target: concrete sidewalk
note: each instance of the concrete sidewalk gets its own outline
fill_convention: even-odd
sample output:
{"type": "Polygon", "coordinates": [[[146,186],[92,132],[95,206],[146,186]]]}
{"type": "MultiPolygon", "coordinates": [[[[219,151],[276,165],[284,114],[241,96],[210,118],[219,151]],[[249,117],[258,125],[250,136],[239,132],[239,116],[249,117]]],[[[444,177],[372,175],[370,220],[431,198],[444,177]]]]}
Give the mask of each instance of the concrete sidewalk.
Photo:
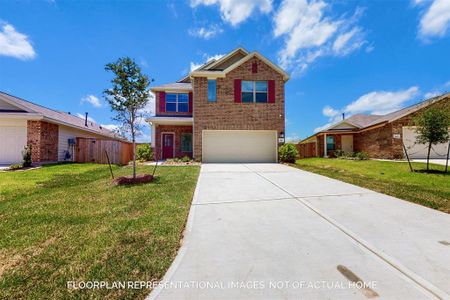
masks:
{"type": "Polygon", "coordinates": [[[164,278],[166,285],[156,289],[150,294],[149,299],[365,299],[369,298],[394,299],[448,299],[450,291],[450,242],[450,217],[445,214],[335,180],[279,164],[207,164],[202,167],[182,246],[176,259],[164,278]],[[359,288],[362,282],[366,283],[367,288],[359,288]]]}

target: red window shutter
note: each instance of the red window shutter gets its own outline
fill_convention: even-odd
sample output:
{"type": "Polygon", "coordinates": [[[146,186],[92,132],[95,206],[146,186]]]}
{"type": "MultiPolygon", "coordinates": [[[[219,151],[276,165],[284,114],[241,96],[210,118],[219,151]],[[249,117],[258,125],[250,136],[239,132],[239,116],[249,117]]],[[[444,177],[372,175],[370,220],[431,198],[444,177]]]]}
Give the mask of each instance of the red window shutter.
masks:
{"type": "Polygon", "coordinates": [[[269,80],[268,83],[268,102],[271,103],[275,103],[275,80],[269,80]]]}
{"type": "Polygon", "coordinates": [[[192,113],[193,103],[193,93],[191,92],[189,92],[189,113],[192,113]]]}
{"type": "Polygon", "coordinates": [[[164,92],[159,92],[159,111],[161,112],[165,112],[166,93],[164,92]]]}
{"type": "Polygon", "coordinates": [[[257,69],[257,64],[258,63],[254,62],[252,64],[252,73],[257,73],[258,72],[257,69]]]}
{"type": "Polygon", "coordinates": [[[239,79],[235,79],[234,82],[234,102],[236,103],[240,103],[241,101],[241,80],[239,79]]]}

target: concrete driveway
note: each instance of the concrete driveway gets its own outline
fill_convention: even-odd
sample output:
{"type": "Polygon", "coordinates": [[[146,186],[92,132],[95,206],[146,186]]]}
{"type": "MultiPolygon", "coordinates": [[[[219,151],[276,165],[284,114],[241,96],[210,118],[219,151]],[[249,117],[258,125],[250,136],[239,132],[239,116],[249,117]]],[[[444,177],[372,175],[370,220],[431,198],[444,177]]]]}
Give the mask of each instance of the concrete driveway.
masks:
{"type": "Polygon", "coordinates": [[[414,299],[450,299],[450,219],[449,215],[345,183],[279,164],[203,164],[186,228],[183,244],[176,259],[167,273],[161,285],[150,294],[149,299],[414,299]]]}

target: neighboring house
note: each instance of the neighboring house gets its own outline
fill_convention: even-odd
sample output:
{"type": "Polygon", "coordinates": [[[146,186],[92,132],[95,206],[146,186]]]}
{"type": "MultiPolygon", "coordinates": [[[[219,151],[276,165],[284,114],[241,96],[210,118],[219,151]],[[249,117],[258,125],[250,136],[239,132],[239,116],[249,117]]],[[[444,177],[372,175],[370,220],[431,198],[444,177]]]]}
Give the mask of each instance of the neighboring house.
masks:
{"type": "MultiPolygon", "coordinates": [[[[450,112],[450,93],[448,93],[385,115],[369,115],[357,114],[345,119],[338,123],[305,139],[297,145],[299,152],[301,158],[312,157],[321,157],[334,156],[334,151],[339,150],[350,152],[367,152],[371,158],[400,159],[405,157],[403,144],[406,148],[408,153],[411,158],[426,158],[427,154],[427,145],[417,144],[416,139],[417,134],[412,120],[426,108],[433,106],[448,109],[450,112]]],[[[448,144],[440,144],[434,145],[431,154],[431,158],[445,158],[447,154],[448,144]]]]}
{"type": "Polygon", "coordinates": [[[156,115],[148,119],[152,127],[152,145],[156,159],[163,159],[188,156],[202,162],[276,162],[278,143],[284,141],[285,129],[285,109],[284,86],[289,77],[284,71],[257,52],[248,52],[241,47],[217,60],[211,60],[177,82],[151,88],[156,97],[156,115]]]}
{"type": "Polygon", "coordinates": [[[121,140],[121,138],[109,130],[98,125],[92,122],[64,112],[52,110],[47,108],[10,95],[5,93],[0,92],[0,164],[10,164],[22,162],[22,151],[26,145],[32,145],[32,162],[45,162],[72,161],[74,156],[75,147],[74,142],[77,137],[85,137],[89,138],[121,140]]]}

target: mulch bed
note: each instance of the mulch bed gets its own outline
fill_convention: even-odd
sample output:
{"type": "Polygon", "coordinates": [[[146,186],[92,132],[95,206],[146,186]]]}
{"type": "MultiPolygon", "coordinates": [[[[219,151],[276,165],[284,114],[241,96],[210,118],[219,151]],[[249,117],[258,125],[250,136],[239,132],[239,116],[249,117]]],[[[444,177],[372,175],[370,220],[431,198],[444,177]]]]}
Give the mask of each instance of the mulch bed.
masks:
{"type": "Polygon", "coordinates": [[[116,185],[127,185],[136,184],[147,183],[153,181],[154,177],[152,175],[148,174],[144,174],[140,175],[137,175],[135,179],[131,176],[127,176],[119,177],[114,179],[113,182],[116,185]]]}

